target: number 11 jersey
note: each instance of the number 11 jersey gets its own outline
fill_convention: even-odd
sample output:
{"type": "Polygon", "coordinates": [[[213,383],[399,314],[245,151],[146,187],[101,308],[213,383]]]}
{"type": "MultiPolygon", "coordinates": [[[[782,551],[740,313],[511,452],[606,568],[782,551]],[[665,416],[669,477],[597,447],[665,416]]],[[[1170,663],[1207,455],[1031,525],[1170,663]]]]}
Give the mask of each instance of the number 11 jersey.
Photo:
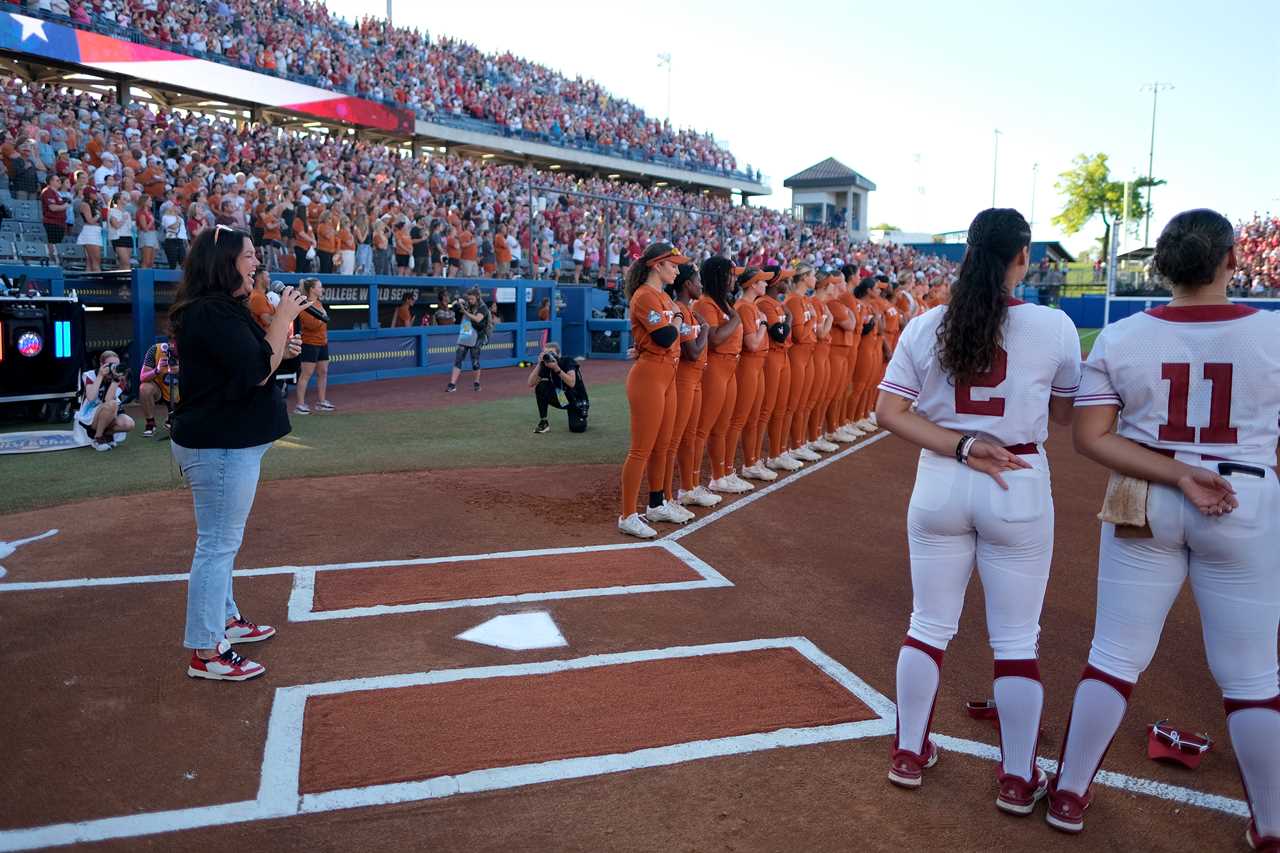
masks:
{"type": "Polygon", "coordinates": [[[1107,405],[1120,407],[1117,433],[1136,442],[1171,451],[1182,451],[1266,466],[1275,466],[1280,414],[1280,313],[1231,304],[1154,308],[1110,325],[1101,332],[1086,363],[1076,406],[1107,405]]]}
{"type": "Polygon", "coordinates": [[[1079,336],[1070,318],[1062,311],[1010,299],[999,345],[989,371],[964,382],[954,382],[937,361],[937,329],[949,306],[936,307],[908,323],[878,389],[915,401],[918,413],[935,424],[955,431],[977,434],[1003,446],[1043,443],[1048,435],[1048,405],[1050,396],[1072,397],[1077,392],[1081,373],[1079,336]]]}

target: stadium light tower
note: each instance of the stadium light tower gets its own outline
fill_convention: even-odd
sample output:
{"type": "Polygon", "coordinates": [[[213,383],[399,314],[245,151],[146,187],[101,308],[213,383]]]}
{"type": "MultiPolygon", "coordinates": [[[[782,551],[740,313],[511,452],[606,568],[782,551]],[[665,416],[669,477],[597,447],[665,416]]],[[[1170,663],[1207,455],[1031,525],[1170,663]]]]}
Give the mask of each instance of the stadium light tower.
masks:
{"type": "Polygon", "coordinates": [[[672,80],[672,56],[670,52],[657,53],[657,67],[661,68],[665,67],[667,72],[667,84],[666,117],[669,124],[671,120],[671,102],[672,80]]]}
{"type": "Polygon", "coordinates": [[[1171,84],[1157,81],[1143,86],[1140,91],[1151,91],[1153,96],[1149,158],[1146,215],[1144,234],[1144,248],[1150,245],[1149,237],[1151,213],[1151,202],[1153,171],[1154,147],[1158,95],[1161,90],[1171,90],[1175,87],[1171,84]]]}
{"type": "Polygon", "coordinates": [[[996,194],[998,166],[998,143],[1001,132],[998,128],[993,130],[993,167],[992,190],[991,207],[994,208],[996,204],[996,194]]]}
{"type": "Polygon", "coordinates": [[[393,0],[387,0],[387,9],[386,14],[387,22],[389,27],[393,25],[393,9],[392,11],[393,0]]]}
{"type": "Polygon", "coordinates": [[[1032,181],[1029,226],[1034,230],[1035,221],[1034,217],[1035,211],[1036,192],[1037,188],[1039,163],[1034,161],[1032,169],[1032,181]]]}

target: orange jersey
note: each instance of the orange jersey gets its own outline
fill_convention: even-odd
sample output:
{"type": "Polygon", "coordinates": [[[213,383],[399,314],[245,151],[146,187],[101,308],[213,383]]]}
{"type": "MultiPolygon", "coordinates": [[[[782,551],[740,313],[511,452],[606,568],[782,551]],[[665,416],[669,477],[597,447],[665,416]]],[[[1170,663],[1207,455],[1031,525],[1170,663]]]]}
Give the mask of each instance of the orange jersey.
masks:
{"type": "MultiPolygon", "coordinates": [[[[756,301],[756,307],[769,325],[771,326],[785,321],[786,316],[783,304],[774,298],[767,296],[763,296],[756,301]]],[[[770,350],[784,350],[790,348],[793,344],[789,334],[783,342],[779,342],[770,337],[768,339],[770,350]]]]}
{"type": "MultiPolygon", "coordinates": [[[[731,316],[723,311],[717,303],[708,296],[704,295],[695,302],[694,308],[697,313],[713,330],[731,321],[731,316]]],[[[739,355],[742,350],[743,330],[740,324],[726,339],[719,344],[711,346],[712,351],[718,354],[729,355],[739,355]]]]}
{"type": "Polygon", "coordinates": [[[394,315],[395,321],[397,326],[402,326],[406,327],[412,325],[412,312],[411,307],[407,304],[403,303],[396,308],[394,315]]]}
{"type": "Polygon", "coordinates": [[[792,292],[787,297],[784,303],[787,310],[791,313],[793,325],[791,333],[795,344],[811,344],[816,343],[817,319],[804,296],[796,292],[792,292]]]}
{"type": "Polygon", "coordinates": [[[267,298],[265,293],[254,289],[251,293],[249,299],[249,309],[255,320],[262,328],[267,329],[271,323],[269,319],[265,322],[262,320],[261,315],[275,315],[275,309],[267,298]]]}
{"type": "Polygon", "coordinates": [[[831,346],[833,334],[830,329],[825,335],[821,333],[821,327],[825,321],[828,314],[830,313],[823,301],[814,296],[806,297],[806,301],[815,315],[818,329],[817,336],[817,341],[819,345],[831,346]]]}
{"type": "Polygon", "coordinates": [[[853,333],[841,328],[838,324],[852,319],[852,314],[847,306],[837,298],[829,300],[826,306],[833,316],[833,322],[831,335],[832,345],[845,347],[853,345],[854,341],[853,333]]]}
{"type": "Polygon", "coordinates": [[[880,297],[878,299],[884,322],[884,334],[892,338],[897,336],[900,333],[903,319],[897,308],[887,300],[880,297]]]}
{"type": "Polygon", "coordinates": [[[676,362],[679,358],[679,340],[673,341],[671,345],[664,347],[653,341],[651,334],[658,329],[673,324],[674,318],[681,314],[676,305],[664,291],[644,284],[635,291],[629,305],[629,315],[633,344],[639,357],[647,357],[676,362]]]}
{"type": "Polygon", "coordinates": [[[302,344],[319,346],[327,344],[327,324],[304,311],[297,316],[301,326],[302,344]]]}
{"type": "MultiPolygon", "coordinates": [[[[868,297],[867,299],[859,301],[863,315],[863,321],[864,325],[868,322],[879,319],[880,313],[872,298],[868,297]]],[[[880,334],[879,323],[875,323],[865,337],[879,338],[880,334]]]]}
{"type": "MultiPolygon", "coordinates": [[[[744,340],[747,335],[755,334],[762,324],[767,322],[753,300],[744,299],[739,300],[733,307],[740,317],[744,340]]],[[[768,339],[766,334],[765,344],[758,350],[750,351],[743,347],[743,356],[764,358],[769,350],[768,339]]]]}
{"type": "MultiPolygon", "coordinates": [[[[702,323],[690,304],[678,301],[676,304],[683,320],[680,338],[681,344],[695,341],[699,335],[702,323]]],[[[681,368],[691,367],[704,368],[707,362],[709,348],[705,347],[696,360],[692,361],[685,359],[681,361],[681,368]]]]}

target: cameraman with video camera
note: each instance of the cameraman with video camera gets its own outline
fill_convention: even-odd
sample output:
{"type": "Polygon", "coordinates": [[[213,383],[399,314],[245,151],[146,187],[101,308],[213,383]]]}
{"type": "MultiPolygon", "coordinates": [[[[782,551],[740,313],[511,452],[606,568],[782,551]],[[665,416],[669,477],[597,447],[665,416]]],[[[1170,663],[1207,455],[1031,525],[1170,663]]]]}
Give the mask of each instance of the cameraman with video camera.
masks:
{"type": "MultiPolygon", "coordinates": [[[[145,421],[143,437],[152,437],[156,430],[155,412],[157,403],[162,401],[168,413],[177,400],[179,377],[179,360],[176,340],[171,335],[168,341],[156,344],[147,351],[141,368],[138,396],[142,406],[145,421]]],[[[166,416],[166,430],[171,426],[166,416]]]]}
{"type": "Polygon", "coordinates": [[[544,348],[528,378],[529,387],[533,388],[539,412],[539,420],[534,434],[542,434],[549,431],[548,408],[557,408],[567,412],[570,432],[580,433],[586,431],[589,402],[580,367],[575,360],[562,357],[558,343],[550,342],[544,348]]]}
{"type": "Polygon", "coordinates": [[[82,402],[76,416],[77,424],[84,429],[97,451],[109,451],[117,444],[123,442],[134,425],[133,419],[122,413],[121,399],[127,386],[127,373],[115,351],[107,350],[100,355],[98,371],[86,371],[82,377],[82,402]]]}

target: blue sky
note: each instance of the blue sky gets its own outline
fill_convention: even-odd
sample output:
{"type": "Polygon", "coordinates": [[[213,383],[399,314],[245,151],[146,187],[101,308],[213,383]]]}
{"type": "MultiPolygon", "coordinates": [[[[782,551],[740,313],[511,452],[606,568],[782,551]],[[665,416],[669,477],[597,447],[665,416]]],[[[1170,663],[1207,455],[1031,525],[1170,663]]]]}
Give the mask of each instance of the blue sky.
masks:
{"type": "MultiPolygon", "coordinates": [[[[1152,96],[1139,88],[1156,79],[1176,86],[1159,96],[1154,173],[1170,182],[1155,191],[1152,240],[1168,217],[1188,207],[1213,206],[1235,219],[1280,207],[1280,1],[1247,0],[1225,5],[1177,0],[1120,3],[1080,0],[1071,4],[918,2],[901,4],[742,0],[733,4],[691,1],[669,7],[589,2],[442,4],[395,0],[395,22],[465,39],[486,50],[507,50],[574,75],[590,76],[659,117],[667,112],[667,71],[657,68],[656,53],[673,54],[671,117],[676,124],[710,130],[743,161],[771,176],[774,193],[762,202],[779,208],[790,205],[783,178],[831,155],[877,182],[870,204],[870,217],[913,231],[957,231],[992,200],[993,129],[1000,128],[996,202],[1030,215],[1035,163],[1035,238],[1062,239],[1076,251],[1092,244],[1102,225],[1068,238],[1049,223],[1061,205],[1053,184],[1077,153],[1107,152],[1117,178],[1146,175],[1152,96]]],[[[347,17],[386,13],[386,0],[326,0],[332,10],[347,17]]]]}

